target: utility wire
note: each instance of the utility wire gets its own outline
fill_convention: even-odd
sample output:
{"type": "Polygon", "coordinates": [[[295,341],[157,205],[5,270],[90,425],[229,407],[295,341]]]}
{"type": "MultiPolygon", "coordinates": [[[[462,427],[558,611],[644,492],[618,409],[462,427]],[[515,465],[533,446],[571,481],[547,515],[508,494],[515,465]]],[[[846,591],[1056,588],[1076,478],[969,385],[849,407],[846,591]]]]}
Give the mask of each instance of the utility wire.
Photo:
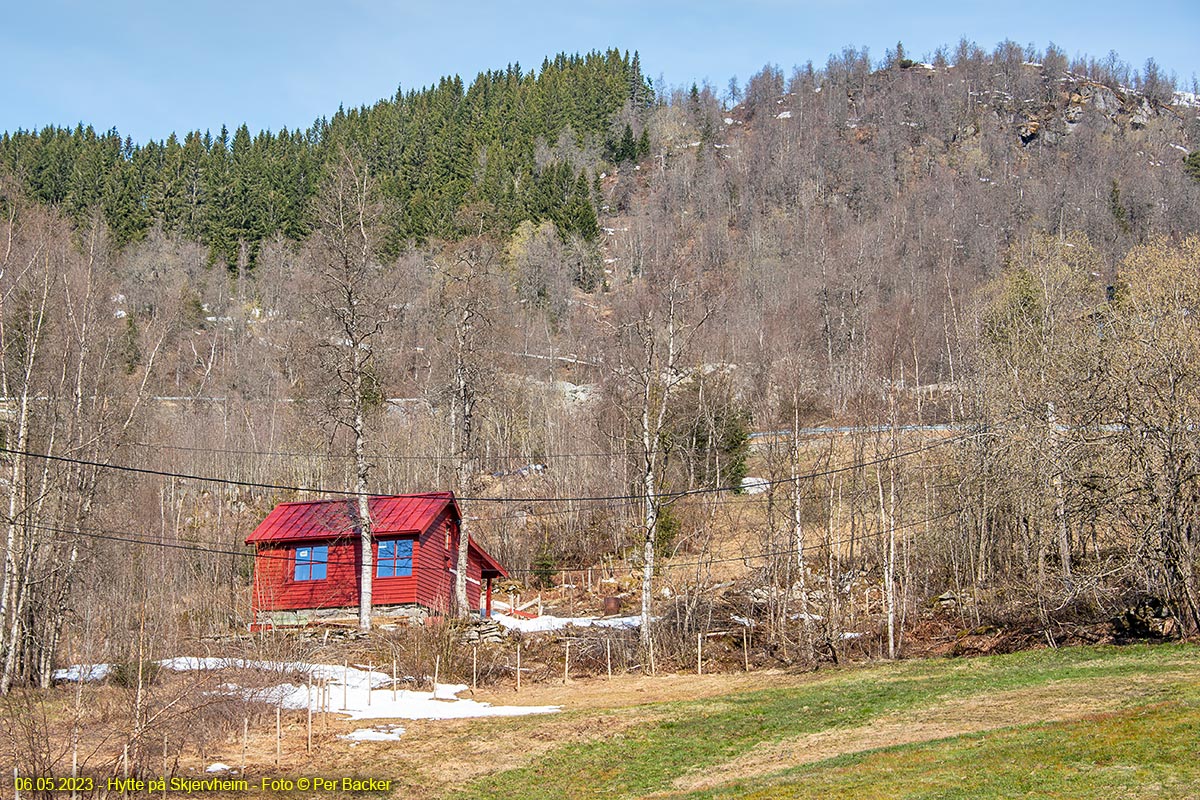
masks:
{"type": "MultiPolygon", "coordinates": [[[[596,504],[584,507],[552,509],[524,510],[494,515],[471,517],[471,521],[491,524],[516,519],[539,518],[591,512],[606,509],[623,508],[631,504],[631,500],[596,504]]],[[[769,494],[752,494],[731,495],[721,498],[707,499],[706,505],[718,505],[749,504],[757,501],[769,499],[769,494]]],[[[191,538],[186,541],[190,545],[202,545],[218,548],[228,547],[227,542],[210,539],[191,538]]],[[[120,535],[128,535],[129,531],[90,527],[87,530],[97,533],[120,535]]],[[[332,531],[326,531],[336,540],[353,535],[347,531],[332,531]]],[[[157,540],[137,540],[155,544],[157,540]]],[[[49,529],[59,533],[65,531],[55,528],[49,529]]],[[[233,551],[213,550],[213,552],[235,552],[233,551]]],[[[379,535],[386,536],[389,532],[384,532],[379,535]]],[[[635,502],[640,502],[642,498],[638,497],[635,502]]],[[[405,532],[393,532],[400,535],[405,532]]],[[[34,523],[31,527],[38,528],[34,523]]],[[[798,476],[802,479],[807,476],[798,476]]]]}
{"type": "MultiPolygon", "coordinates": [[[[337,454],[283,450],[264,450],[172,444],[158,442],[132,441],[127,445],[146,449],[233,455],[341,460],[354,459],[354,455],[341,453],[337,454]]],[[[583,458],[608,458],[637,454],[633,449],[617,451],[584,451],[576,452],[508,454],[491,454],[482,460],[497,461],[509,461],[520,460],[535,463],[543,461],[583,458]]],[[[406,454],[372,453],[370,459],[384,461],[409,461],[435,463],[452,460],[454,454],[406,454]]],[[[834,433],[876,433],[891,430],[886,426],[845,426],[837,427],[803,429],[800,435],[810,437],[834,433]]],[[[899,432],[944,432],[961,430],[963,426],[937,425],[905,425],[896,427],[899,432]]],[[[792,430],[754,432],[749,435],[749,442],[792,436],[792,430]]]]}
{"type": "MultiPolygon", "coordinates": [[[[350,454],[334,454],[307,452],[239,449],[179,445],[149,442],[136,441],[127,443],[131,446],[153,449],[233,455],[304,458],[316,458],[336,460],[345,460],[355,458],[350,454]]],[[[543,461],[582,458],[610,458],[628,454],[622,451],[604,452],[576,452],[512,455],[498,454],[490,455],[485,460],[521,460],[536,463],[543,461]]],[[[434,463],[453,460],[454,455],[400,454],[375,453],[370,455],[370,459],[385,461],[410,461],[434,463]]]]}
{"type": "MultiPolygon", "coordinates": [[[[49,461],[101,468],[130,473],[289,492],[355,497],[360,496],[358,492],[266,483],[129,466],[16,449],[0,446],[0,452],[49,461]]],[[[885,463],[946,445],[966,438],[967,434],[960,434],[920,447],[841,467],[777,479],[755,482],[757,487],[789,483],[799,480],[821,477],[885,463]]],[[[647,498],[641,494],[615,494],[607,495],[555,497],[475,496],[456,496],[457,501],[464,502],[499,503],[543,503],[617,501],[643,501],[647,498]]],[[[739,490],[744,488],[740,485],[734,486],[718,486],[657,493],[653,498],[660,502],[677,498],[739,490]]],[[[437,497],[445,492],[408,493],[408,497],[437,497]]]]}
{"type": "MultiPolygon", "coordinates": [[[[226,555],[267,560],[293,561],[290,554],[274,554],[262,551],[254,552],[221,548],[186,542],[171,542],[141,538],[132,532],[85,528],[76,529],[34,524],[29,527],[47,532],[79,536],[90,539],[110,541],[218,555],[226,555]]],[[[796,554],[794,547],[783,550],[770,550],[744,554],[737,556],[660,564],[665,569],[710,565],[718,563],[745,562],[751,559],[796,554]]],[[[864,534],[854,538],[859,542],[878,539],[893,532],[922,525],[959,514],[964,508],[956,508],[937,515],[882,529],[871,534],[864,534]]],[[[819,542],[804,547],[805,554],[833,548],[833,542],[819,542]]],[[[555,566],[554,572],[573,572],[596,568],[596,564],[580,566],[555,566]]],[[[346,559],[326,559],[322,564],[358,567],[359,561],[346,559]]],[[[541,570],[532,567],[506,570],[511,574],[532,574],[541,570]]]]}

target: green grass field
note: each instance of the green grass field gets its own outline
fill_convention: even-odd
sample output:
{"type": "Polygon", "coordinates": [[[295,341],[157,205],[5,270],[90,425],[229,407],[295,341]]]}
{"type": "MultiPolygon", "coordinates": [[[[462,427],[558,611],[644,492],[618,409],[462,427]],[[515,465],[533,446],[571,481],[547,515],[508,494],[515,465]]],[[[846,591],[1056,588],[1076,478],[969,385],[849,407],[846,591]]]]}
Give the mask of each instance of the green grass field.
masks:
{"type": "MultiPolygon", "coordinates": [[[[1172,645],[1044,650],[976,659],[912,661],[835,671],[794,687],[749,691],[698,700],[637,706],[637,725],[617,725],[572,743],[553,746],[524,766],[495,773],[470,784],[453,796],[468,798],[529,798],[744,797],[767,798],[1200,797],[1200,647],[1172,645]]],[[[531,719],[520,726],[531,734],[540,722],[531,719]]]]}

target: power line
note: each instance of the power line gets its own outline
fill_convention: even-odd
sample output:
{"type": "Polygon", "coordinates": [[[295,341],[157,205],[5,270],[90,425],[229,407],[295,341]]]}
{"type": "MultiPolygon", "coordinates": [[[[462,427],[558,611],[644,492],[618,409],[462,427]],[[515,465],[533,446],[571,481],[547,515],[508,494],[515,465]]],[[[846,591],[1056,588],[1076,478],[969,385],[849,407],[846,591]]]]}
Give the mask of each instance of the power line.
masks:
{"type": "MultiPolygon", "coordinates": [[[[354,459],[354,455],[281,450],[266,450],[172,444],[159,442],[133,441],[127,445],[148,449],[233,455],[341,460],[354,459]]],[[[510,461],[519,460],[532,462],[579,458],[607,458],[636,454],[633,450],[593,451],[509,454],[497,453],[489,454],[481,460],[496,461],[510,461]]],[[[802,428],[798,434],[804,438],[832,434],[877,433],[891,431],[891,427],[883,425],[802,428]]],[[[454,454],[396,454],[377,452],[370,455],[372,460],[435,463],[454,459],[454,454]]],[[[964,425],[933,424],[929,425],[902,425],[895,428],[899,433],[922,432],[953,432],[965,430],[964,425]]],[[[789,438],[795,433],[792,429],[773,431],[759,431],[748,434],[749,441],[771,438],[789,438]]]]}
{"type": "MultiPolygon", "coordinates": [[[[151,442],[136,441],[127,443],[132,446],[153,449],[232,455],[303,458],[318,458],[340,460],[353,459],[354,455],[288,451],[237,449],[179,445],[151,442]]],[[[515,455],[495,454],[488,455],[485,460],[527,460],[533,463],[543,460],[554,460],[578,458],[609,458],[628,454],[624,451],[596,452],[575,452],[515,455]]],[[[410,461],[436,463],[453,459],[454,455],[402,454],[373,453],[369,458],[385,461],[410,461]]]]}
{"type": "MultiPolygon", "coordinates": [[[[472,521],[493,523],[514,519],[538,518],[590,512],[599,510],[621,508],[643,500],[640,496],[631,500],[601,503],[585,507],[575,508],[547,509],[511,512],[493,516],[472,517],[472,521]]],[[[723,498],[707,500],[709,505],[722,505],[743,504],[769,499],[769,494],[735,494],[723,498]]],[[[209,539],[189,539],[186,544],[194,547],[184,548],[205,550],[204,545],[213,548],[225,548],[228,543],[209,539]]],[[[117,536],[134,535],[127,531],[92,527],[87,529],[92,532],[117,536]]],[[[813,473],[797,476],[801,479],[861,467],[863,462],[820,473],[813,473]]],[[[31,523],[31,527],[62,533],[72,533],[72,530],[46,527],[31,523]]],[[[330,531],[334,541],[351,536],[349,532],[330,531]]],[[[245,551],[233,551],[212,549],[209,551],[230,554],[246,554],[245,551]]],[[[145,540],[139,539],[134,541],[149,544],[159,544],[159,540],[145,540]]],[[[794,479],[789,478],[785,481],[789,483],[794,479]]]]}
{"type": "MultiPolygon", "coordinates": [[[[141,538],[132,532],[85,528],[75,529],[33,524],[29,527],[47,532],[79,536],[90,539],[110,541],[218,555],[228,555],[255,559],[293,561],[290,554],[273,554],[269,552],[226,549],[187,542],[172,542],[141,538]]],[[[704,559],[686,562],[663,563],[660,567],[667,569],[735,562],[784,555],[796,555],[796,549],[790,548],[783,550],[768,550],[731,557],[704,559]]],[[[958,514],[962,511],[960,507],[929,517],[858,536],[855,540],[859,542],[878,539],[887,534],[926,524],[958,514]]],[[[833,548],[833,542],[826,541],[804,546],[804,552],[822,551],[833,548]]],[[[595,564],[580,566],[556,566],[552,572],[567,572],[582,571],[595,568],[595,564]]],[[[360,564],[353,559],[327,559],[320,563],[356,567],[360,564]]],[[[511,574],[532,574],[541,570],[532,567],[506,570],[511,574]]]]}
{"type": "MultiPolygon", "coordinates": [[[[352,491],[304,487],[201,475],[93,461],[66,456],[0,447],[0,452],[32,458],[130,473],[289,492],[355,497],[360,494],[352,491]]],[[[885,463],[949,444],[965,438],[968,434],[960,434],[920,447],[841,467],[776,479],[756,482],[756,487],[770,486],[831,475],[885,463]]],[[[641,493],[604,495],[556,497],[474,496],[457,496],[457,500],[463,502],[499,503],[544,503],[622,501],[643,502],[646,498],[641,493]]],[[[737,492],[744,488],[741,484],[662,492],[655,495],[655,501],[666,502],[678,498],[725,492],[737,492]]],[[[417,492],[406,495],[413,497],[430,497],[444,494],[440,492],[417,492]]]]}

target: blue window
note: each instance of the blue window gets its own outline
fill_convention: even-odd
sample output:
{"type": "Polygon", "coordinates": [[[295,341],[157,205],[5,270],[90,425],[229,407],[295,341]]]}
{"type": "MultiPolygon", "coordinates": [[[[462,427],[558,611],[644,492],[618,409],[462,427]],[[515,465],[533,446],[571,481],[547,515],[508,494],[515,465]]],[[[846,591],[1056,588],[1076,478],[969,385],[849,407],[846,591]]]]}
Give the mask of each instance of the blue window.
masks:
{"type": "Polygon", "coordinates": [[[413,543],[412,539],[399,539],[397,540],[384,540],[379,542],[376,570],[376,578],[412,576],[412,563],[413,543]]]}
{"type": "Polygon", "coordinates": [[[295,558],[294,581],[322,580],[326,579],[327,546],[304,546],[295,548],[295,558]]]}

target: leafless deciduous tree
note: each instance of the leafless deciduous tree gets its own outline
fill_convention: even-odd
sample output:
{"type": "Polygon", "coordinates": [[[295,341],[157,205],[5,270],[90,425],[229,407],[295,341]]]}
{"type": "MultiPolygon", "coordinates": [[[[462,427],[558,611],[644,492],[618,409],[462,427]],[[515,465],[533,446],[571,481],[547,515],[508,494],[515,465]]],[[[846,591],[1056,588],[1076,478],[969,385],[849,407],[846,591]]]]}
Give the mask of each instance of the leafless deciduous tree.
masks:
{"type": "Polygon", "coordinates": [[[373,564],[372,523],[369,507],[371,461],[368,454],[368,407],[379,406],[382,399],[378,373],[374,369],[376,343],[393,315],[384,267],[378,260],[382,211],[375,182],[365,162],[345,149],[333,163],[317,203],[317,223],[309,251],[317,277],[312,298],[317,310],[328,318],[332,328],[324,350],[335,390],[330,394],[330,420],[347,429],[352,437],[356,521],[360,546],[359,605],[359,626],[363,631],[371,628],[373,564]]]}
{"type": "MultiPolygon", "coordinates": [[[[450,372],[448,413],[447,417],[453,449],[456,491],[469,496],[478,489],[478,431],[477,404],[485,394],[489,371],[485,343],[488,339],[497,297],[495,274],[495,252],[484,242],[468,241],[432,264],[438,289],[438,304],[449,326],[448,356],[450,372]]],[[[467,591],[469,543],[472,527],[464,509],[460,525],[455,567],[455,608],[461,616],[470,614],[467,591]]]]}
{"type": "Polygon", "coordinates": [[[698,281],[689,282],[677,275],[666,275],[651,283],[636,299],[636,316],[614,330],[615,340],[612,385],[620,394],[631,419],[639,461],[639,488],[643,503],[641,606],[643,645],[650,647],[653,592],[652,588],[657,552],[659,519],[662,511],[664,434],[673,393],[687,380],[696,378],[694,343],[694,337],[712,311],[703,304],[698,281]]]}

